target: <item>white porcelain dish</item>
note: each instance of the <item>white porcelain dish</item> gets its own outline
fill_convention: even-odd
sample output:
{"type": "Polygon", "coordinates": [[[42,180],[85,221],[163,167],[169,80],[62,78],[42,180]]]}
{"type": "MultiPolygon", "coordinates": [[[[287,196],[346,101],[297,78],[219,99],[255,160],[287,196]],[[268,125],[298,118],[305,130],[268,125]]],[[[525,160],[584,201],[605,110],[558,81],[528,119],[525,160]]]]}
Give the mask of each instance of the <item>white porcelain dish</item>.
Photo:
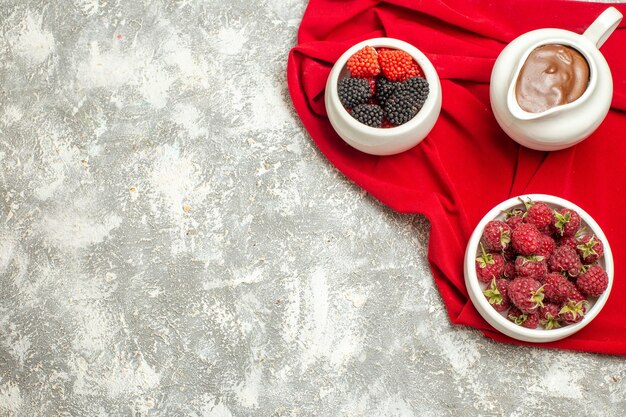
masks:
{"type": "Polygon", "coordinates": [[[490,81],[490,97],[492,109],[496,119],[508,136],[523,146],[540,151],[551,151],[563,149],[575,145],[592,134],[603,121],[610,107],[613,93],[613,83],[610,68],[599,49],[621,21],[623,15],[613,7],[609,7],[581,34],[561,29],[546,28],[528,32],[515,39],[505,47],[495,62],[490,81]],[[570,103],[554,107],[539,113],[530,113],[520,108],[515,95],[515,89],[519,73],[531,52],[541,46],[550,44],[565,45],[574,48],[583,55],[589,66],[589,82],[587,88],[581,97],[570,103]]]}
{"type": "Polygon", "coordinates": [[[471,236],[466,249],[464,265],[465,283],[471,300],[475,307],[484,319],[497,330],[513,338],[524,341],[538,343],[549,342],[565,338],[577,332],[589,324],[598,314],[605,304],[610,294],[614,277],[614,265],[612,253],[608,240],[600,227],[588,213],[573,203],[555,196],[540,194],[529,194],[509,199],[499,204],[489,211],[478,224],[471,236]],[[535,329],[530,329],[519,326],[508,320],[503,313],[497,312],[490,304],[482,292],[487,285],[478,281],[475,268],[475,260],[479,253],[479,245],[485,225],[490,221],[497,218],[504,219],[503,211],[507,211],[515,208],[524,208],[519,198],[526,200],[543,201],[553,208],[568,208],[578,211],[587,233],[596,235],[602,242],[604,246],[604,255],[599,262],[606,270],[609,280],[608,287],[602,295],[596,299],[592,299],[584,319],[578,323],[564,326],[560,328],[547,330],[541,328],[535,329]]]}
{"type": "Polygon", "coordinates": [[[328,116],[333,128],[344,141],[353,147],[365,153],[376,155],[391,155],[405,151],[413,147],[423,140],[433,128],[441,110],[442,97],[440,81],[434,66],[423,53],[409,43],[394,38],[372,38],[359,43],[348,49],[334,64],[327,81],[325,93],[325,103],[328,116]],[[422,69],[429,86],[429,94],[423,106],[416,116],[405,124],[391,128],[374,128],[361,123],[352,117],[340,102],[337,91],[338,80],[349,76],[346,64],[349,58],[356,52],[366,46],[371,46],[375,48],[383,47],[402,50],[410,54],[422,69]]]}

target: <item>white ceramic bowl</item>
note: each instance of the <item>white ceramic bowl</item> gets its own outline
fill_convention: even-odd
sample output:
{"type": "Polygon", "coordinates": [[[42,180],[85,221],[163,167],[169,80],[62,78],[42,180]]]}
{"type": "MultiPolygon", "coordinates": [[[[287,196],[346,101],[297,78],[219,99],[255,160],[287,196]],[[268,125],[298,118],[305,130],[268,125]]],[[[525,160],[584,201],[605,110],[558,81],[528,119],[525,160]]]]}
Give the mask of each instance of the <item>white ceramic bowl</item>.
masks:
{"type": "Polygon", "coordinates": [[[372,38],[359,43],[348,49],[334,64],[327,81],[325,93],[325,103],[328,116],[333,127],[342,139],[350,145],[363,152],[375,155],[391,155],[405,151],[413,147],[423,140],[432,129],[440,113],[442,99],[440,82],[435,68],[425,55],[412,45],[401,40],[390,38],[372,38]],[[371,46],[376,48],[383,47],[402,50],[410,54],[422,69],[429,86],[429,94],[423,106],[416,116],[405,124],[391,128],[374,128],[361,123],[352,117],[340,102],[337,91],[337,87],[339,79],[350,76],[346,66],[348,59],[356,52],[366,46],[371,46]]]}
{"type": "Polygon", "coordinates": [[[580,330],[591,322],[601,310],[605,304],[611,291],[614,275],[614,265],[611,249],[605,235],[599,226],[588,213],[576,205],[564,199],[550,195],[538,194],[528,194],[507,200],[499,204],[489,211],[478,224],[470,238],[466,249],[464,266],[465,282],[471,301],[484,319],[497,330],[513,338],[524,341],[540,343],[558,340],[569,336],[580,330]],[[485,225],[493,219],[505,219],[503,212],[515,208],[525,208],[518,198],[529,199],[535,201],[543,201],[553,208],[569,208],[578,212],[582,221],[582,226],[586,226],[586,233],[596,235],[602,242],[604,246],[604,257],[598,262],[603,266],[607,273],[609,281],[608,286],[604,293],[596,299],[591,298],[588,310],[583,320],[578,323],[561,327],[557,329],[546,330],[541,328],[535,329],[528,329],[517,325],[507,319],[504,314],[496,311],[490,304],[482,292],[487,285],[478,281],[475,268],[475,260],[479,255],[479,245],[485,225]]]}

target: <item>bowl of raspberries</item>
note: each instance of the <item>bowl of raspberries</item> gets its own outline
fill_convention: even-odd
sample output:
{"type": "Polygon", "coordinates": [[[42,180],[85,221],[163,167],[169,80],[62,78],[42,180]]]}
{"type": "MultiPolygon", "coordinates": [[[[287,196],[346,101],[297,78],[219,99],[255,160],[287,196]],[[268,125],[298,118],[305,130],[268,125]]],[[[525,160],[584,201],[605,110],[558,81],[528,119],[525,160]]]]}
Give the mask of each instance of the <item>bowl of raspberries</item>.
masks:
{"type": "Polygon", "coordinates": [[[433,128],[441,110],[441,86],[436,70],[426,56],[411,44],[392,38],[374,38],[359,43],[351,47],[336,61],[327,80],[325,94],[325,106],[331,124],[340,137],[351,146],[365,153],[376,155],[393,155],[407,150],[420,143],[433,128]]]}
{"type": "Polygon", "coordinates": [[[478,311],[487,322],[501,332],[516,339],[531,342],[549,342],[567,337],[588,325],[601,310],[610,295],[614,273],[613,257],[606,236],[592,217],[578,206],[562,198],[541,194],[530,194],[506,200],[487,213],[475,229],[467,246],[464,265],[465,281],[470,298],[478,311]]]}

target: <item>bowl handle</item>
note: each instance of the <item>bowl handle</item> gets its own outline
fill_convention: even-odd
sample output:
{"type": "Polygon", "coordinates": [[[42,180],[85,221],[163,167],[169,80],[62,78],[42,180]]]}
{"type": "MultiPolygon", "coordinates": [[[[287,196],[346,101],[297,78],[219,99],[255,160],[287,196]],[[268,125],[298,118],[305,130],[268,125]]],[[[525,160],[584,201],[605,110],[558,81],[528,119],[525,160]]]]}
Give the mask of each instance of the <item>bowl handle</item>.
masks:
{"type": "Polygon", "coordinates": [[[601,47],[606,40],[612,33],[615,30],[622,19],[623,15],[614,7],[609,7],[602,13],[595,20],[582,35],[586,37],[599,48],[601,47]]]}

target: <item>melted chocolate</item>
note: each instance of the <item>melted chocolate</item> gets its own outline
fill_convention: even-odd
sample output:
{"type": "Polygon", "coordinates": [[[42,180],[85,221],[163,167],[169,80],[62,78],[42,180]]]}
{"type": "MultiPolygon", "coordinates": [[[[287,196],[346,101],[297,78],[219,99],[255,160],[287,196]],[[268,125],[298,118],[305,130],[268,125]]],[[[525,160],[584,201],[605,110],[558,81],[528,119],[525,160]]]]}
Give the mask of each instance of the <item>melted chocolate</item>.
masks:
{"type": "Polygon", "coordinates": [[[515,92],[517,101],[521,108],[528,112],[537,113],[542,112],[556,106],[573,102],[583,94],[587,87],[589,79],[589,66],[584,57],[576,50],[568,46],[552,44],[539,47],[532,51],[521,69],[516,84],[515,92]]]}

